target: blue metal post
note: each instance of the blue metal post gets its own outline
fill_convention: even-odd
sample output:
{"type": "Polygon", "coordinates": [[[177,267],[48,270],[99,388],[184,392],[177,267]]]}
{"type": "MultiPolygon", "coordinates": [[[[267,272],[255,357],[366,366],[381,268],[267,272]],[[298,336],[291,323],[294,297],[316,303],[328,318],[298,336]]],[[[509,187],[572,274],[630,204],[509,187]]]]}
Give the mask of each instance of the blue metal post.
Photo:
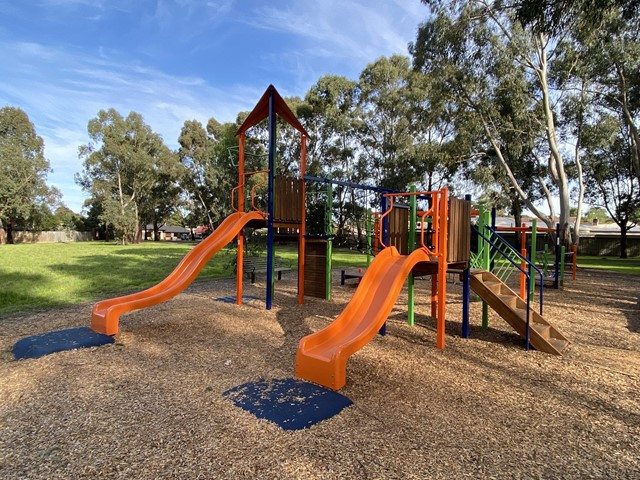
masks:
{"type": "MultiPolygon", "coordinates": [[[[389,240],[389,216],[387,216],[381,220],[380,228],[382,233],[381,237],[384,244],[388,246],[389,240]]],[[[381,201],[381,212],[383,215],[387,208],[387,198],[382,194],[381,201]]]]}
{"type": "MultiPolygon", "coordinates": [[[[463,272],[463,293],[462,316],[462,331],[461,333],[463,338],[469,338],[470,332],[470,301],[471,297],[470,278],[470,262],[467,262],[467,265],[463,272]]],[[[465,195],[465,201],[471,202],[471,195],[465,195]]]]}
{"type": "Polygon", "coordinates": [[[266,309],[270,310],[272,306],[274,283],[273,267],[274,261],[274,229],[273,225],[274,211],[274,194],[275,172],[275,152],[276,130],[276,120],[274,98],[273,90],[269,97],[269,135],[268,158],[269,165],[268,182],[268,217],[267,224],[268,228],[267,245],[267,274],[266,309]]]}

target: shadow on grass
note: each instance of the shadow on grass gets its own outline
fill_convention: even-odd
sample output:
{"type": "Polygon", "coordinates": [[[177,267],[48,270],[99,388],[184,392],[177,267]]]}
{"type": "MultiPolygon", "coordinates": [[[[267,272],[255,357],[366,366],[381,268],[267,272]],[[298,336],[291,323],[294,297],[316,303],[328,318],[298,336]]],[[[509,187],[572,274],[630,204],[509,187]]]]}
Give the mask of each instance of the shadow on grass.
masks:
{"type": "Polygon", "coordinates": [[[34,305],[41,305],[43,301],[46,301],[46,296],[39,292],[40,286],[46,280],[46,276],[42,274],[34,274],[10,273],[2,272],[2,288],[0,288],[0,306],[2,306],[2,313],[0,313],[0,318],[5,315],[15,313],[33,308],[34,305]],[[35,288],[25,288],[25,285],[33,286],[35,288]]]}
{"type": "MultiPolygon", "coordinates": [[[[55,307],[95,301],[143,290],[159,283],[169,275],[190,250],[189,248],[155,248],[151,247],[135,248],[121,248],[111,245],[108,249],[100,250],[100,254],[82,257],[69,262],[65,257],[61,256],[56,263],[41,266],[42,274],[27,274],[15,272],[0,272],[0,276],[4,285],[0,292],[0,315],[11,314],[23,311],[43,310],[55,307]]],[[[230,253],[223,250],[211,259],[195,279],[218,278],[231,274],[230,263],[230,253]]]]}

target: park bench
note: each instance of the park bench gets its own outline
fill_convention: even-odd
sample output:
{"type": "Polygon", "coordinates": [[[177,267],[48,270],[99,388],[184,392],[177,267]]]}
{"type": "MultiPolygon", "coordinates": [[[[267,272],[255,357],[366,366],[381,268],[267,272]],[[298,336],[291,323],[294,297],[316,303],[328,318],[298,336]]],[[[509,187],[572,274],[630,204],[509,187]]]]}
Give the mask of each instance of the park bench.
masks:
{"type": "MultiPolygon", "coordinates": [[[[254,257],[250,256],[243,258],[243,271],[251,277],[251,283],[255,283],[255,277],[256,273],[267,273],[267,257],[254,257]]],[[[281,280],[281,273],[284,271],[291,271],[291,266],[281,258],[275,257],[273,268],[274,272],[277,272],[278,280],[281,280]]]]}

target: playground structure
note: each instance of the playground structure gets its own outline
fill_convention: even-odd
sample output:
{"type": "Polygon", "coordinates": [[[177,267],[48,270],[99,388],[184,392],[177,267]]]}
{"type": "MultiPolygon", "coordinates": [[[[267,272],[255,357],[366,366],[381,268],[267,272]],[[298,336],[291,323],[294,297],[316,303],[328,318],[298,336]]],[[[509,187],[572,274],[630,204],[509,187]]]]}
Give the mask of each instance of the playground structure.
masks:
{"type": "MultiPolygon", "coordinates": [[[[436,348],[443,349],[445,345],[446,275],[448,270],[460,272],[463,277],[463,304],[462,337],[468,337],[470,290],[474,290],[525,338],[527,349],[530,343],[539,350],[560,354],[569,342],[542,317],[542,304],[538,313],[532,309],[529,294],[524,301],[487,270],[470,270],[471,212],[469,199],[449,198],[448,188],[430,192],[396,192],[369,186],[382,196],[375,237],[379,250],[367,269],[353,297],[341,314],[325,328],[300,340],[296,358],[296,375],[335,390],[342,388],[346,381],[346,365],[349,357],[365,345],[379,332],[383,333],[386,320],[406,280],[408,291],[408,322],[413,325],[414,276],[431,276],[431,315],[436,318],[436,348]],[[418,211],[417,198],[428,200],[428,208],[418,211]]],[[[265,306],[271,310],[275,288],[275,239],[277,228],[298,233],[297,303],[304,303],[306,289],[316,296],[330,292],[330,244],[324,245],[315,238],[306,236],[306,131],[273,86],[269,86],[255,107],[238,130],[238,184],[231,192],[233,213],[205,240],[189,252],[169,276],[157,285],[141,292],[96,303],[92,312],[92,330],[109,335],[117,334],[121,314],[167,301],[184,290],[197,276],[206,263],[222,248],[237,238],[236,303],[242,304],[245,227],[267,228],[266,279],[265,306]],[[276,175],[275,151],[276,115],[300,132],[300,159],[298,177],[276,175]],[[268,169],[245,171],[245,147],[246,131],[267,118],[269,126],[268,169]],[[256,206],[256,187],[267,184],[266,212],[256,206]],[[325,269],[320,268],[323,248],[325,269]],[[315,288],[325,285],[324,293],[315,288]]],[[[535,281],[531,271],[540,271],[525,258],[509,259],[517,268],[522,262],[530,266],[522,269],[530,286],[535,281]]],[[[504,247],[495,246],[489,238],[488,245],[500,252],[504,247]]]]}
{"type": "MultiPolygon", "coordinates": [[[[491,220],[489,225],[489,212],[481,210],[472,212],[478,216],[478,222],[474,229],[478,239],[476,252],[471,259],[472,271],[464,272],[464,301],[466,307],[470,298],[469,289],[473,289],[483,301],[482,312],[482,327],[488,329],[488,307],[490,306],[525,339],[526,349],[531,344],[537,349],[548,353],[560,355],[569,344],[569,340],[543,317],[543,296],[545,281],[545,271],[536,265],[535,256],[536,235],[538,231],[534,222],[531,232],[532,236],[532,244],[531,255],[527,256],[526,241],[527,227],[498,229],[495,225],[495,208],[491,214],[491,220]],[[522,239],[520,252],[500,235],[498,231],[509,231],[521,233],[522,239]],[[518,295],[506,284],[513,271],[520,271],[520,291],[518,295]],[[539,278],[539,313],[531,308],[536,282],[539,278]]],[[[463,337],[467,334],[465,328],[468,323],[464,312],[463,327],[463,337]]],[[[556,279],[560,269],[556,267],[556,279]]]]}
{"type": "MultiPolygon", "coordinates": [[[[559,224],[554,229],[537,226],[537,220],[533,219],[530,226],[523,224],[519,227],[505,227],[496,225],[496,211],[494,207],[490,210],[482,208],[472,211],[472,216],[477,217],[476,231],[480,231],[489,236],[496,235],[513,234],[515,240],[511,244],[515,251],[515,244],[519,243],[521,256],[526,258],[541,270],[542,278],[536,280],[544,282],[544,286],[550,286],[556,289],[563,288],[565,276],[569,272],[567,268],[567,258],[569,261],[571,278],[575,281],[577,274],[577,246],[573,245],[568,253],[565,246],[560,245],[559,224]],[[547,241],[540,242],[540,233],[547,241]],[[550,244],[554,248],[551,253],[550,244]],[[542,242],[542,249],[538,248],[542,242]]],[[[506,282],[513,271],[508,263],[504,262],[500,265],[495,264],[495,258],[497,251],[487,246],[485,240],[478,235],[477,255],[472,255],[472,267],[492,270],[501,280],[506,282]]],[[[520,297],[524,299],[526,284],[526,275],[521,271],[520,276],[520,297]]],[[[534,294],[535,284],[529,286],[531,294],[534,294]]],[[[526,264],[522,262],[520,267],[525,268],[526,264]]],[[[533,273],[532,267],[529,274],[533,273]]]]}

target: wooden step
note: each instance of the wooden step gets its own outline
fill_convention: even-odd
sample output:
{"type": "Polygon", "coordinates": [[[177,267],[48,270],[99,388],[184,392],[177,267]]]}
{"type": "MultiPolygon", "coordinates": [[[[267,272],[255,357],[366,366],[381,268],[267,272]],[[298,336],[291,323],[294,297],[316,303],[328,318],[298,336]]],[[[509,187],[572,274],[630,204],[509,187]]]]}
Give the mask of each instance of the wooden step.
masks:
{"type": "Polygon", "coordinates": [[[516,297],[511,294],[497,294],[498,298],[507,306],[512,309],[516,309],[517,307],[518,302],[517,301],[517,297],[516,297]]]}
{"type": "Polygon", "coordinates": [[[536,322],[530,322],[530,328],[534,330],[543,338],[548,340],[551,336],[551,329],[550,325],[545,324],[536,322]]]}
{"type": "Polygon", "coordinates": [[[554,337],[547,339],[547,342],[555,348],[558,352],[562,353],[568,346],[570,342],[566,340],[558,338],[552,338],[554,337]]]}
{"type": "Polygon", "coordinates": [[[537,311],[530,307],[512,290],[492,273],[485,271],[472,276],[471,287],[486,302],[524,338],[526,334],[526,328],[527,312],[529,312],[530,341],[532,346],[537,349],[551,354],[562,355],[563,350],[567,348],[570,342],[565,336],[546,321],[537,311]]]}
{"type": "Polygon", "coordinates": [[[483,281],[484,285],[490,290],[495,293],[498,294],[501,292],[502,288],[502,284],[501,282],[489,281],[483,281]]]}

